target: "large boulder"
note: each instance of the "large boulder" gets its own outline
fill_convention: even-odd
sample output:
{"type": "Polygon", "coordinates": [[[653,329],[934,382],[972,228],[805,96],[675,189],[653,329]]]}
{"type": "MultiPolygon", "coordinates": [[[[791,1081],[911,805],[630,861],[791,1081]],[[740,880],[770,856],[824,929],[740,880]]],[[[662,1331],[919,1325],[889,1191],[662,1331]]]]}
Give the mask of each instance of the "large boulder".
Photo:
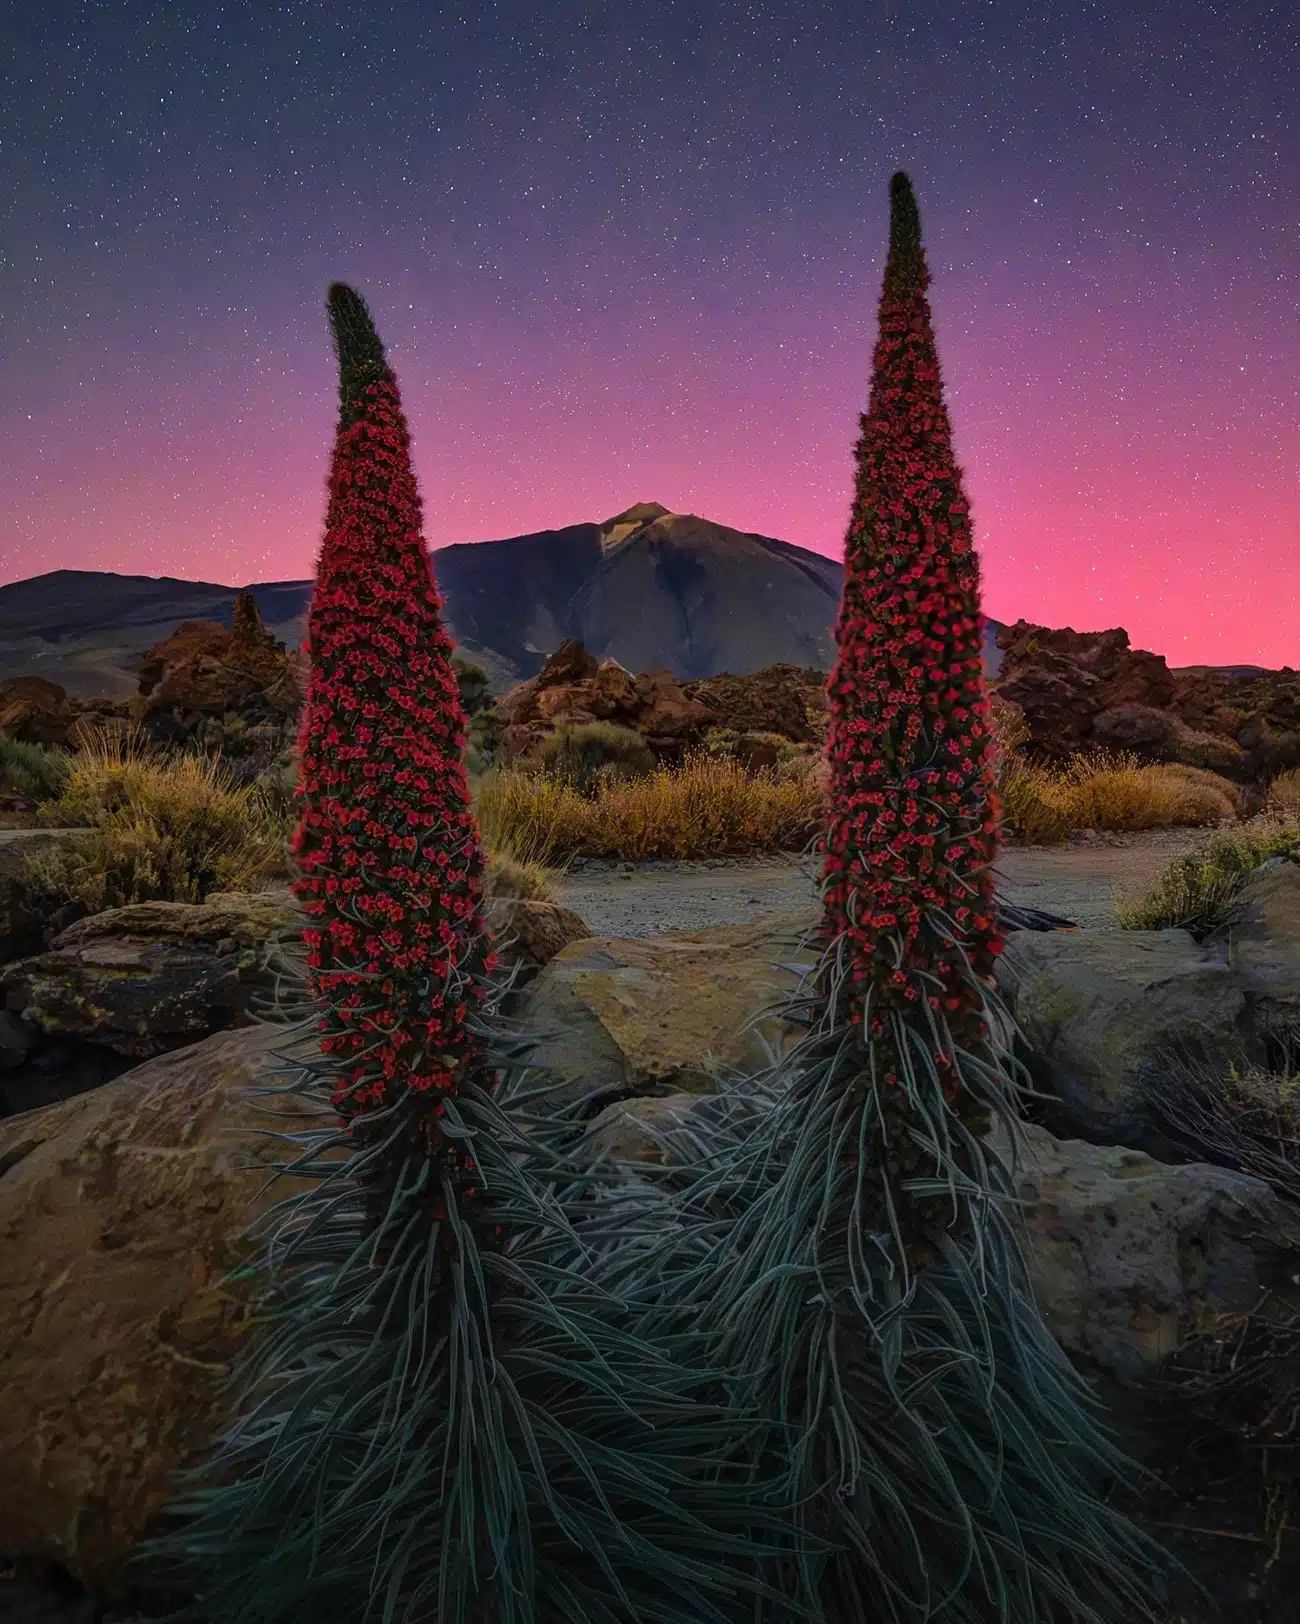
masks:
{"type": "Polygon", "coordinates": [[[270,1185],[267,1169],[283,1147],[262,1132],[268,1124],[288,1130],[307,1111],[295,1095],[276,1096],[274,1122],[242,1091],[269,1076],[276,1029],[256,1028],[225,1034],[149,1062],[91,1094],[0,1123],[0,1558],[58,1562],[102,1597],[118,1593],[124,1562],[171,1491],[173,1473],[199,1460],[227,1420],[224,1382],[248,1328],[246,1305],[225,1276],[248,1255],[244,1234],[250,1219],[295,1187],[286,1179],[270,1185]]]}
{"type": "Polygon", "coordinates": [[[570,944],[591,937],[586,924],[573,910],[553,901],[535,897],[502,897],[489,900],[485,907],[485,921],[495,941],[498,961],[512,969],[515,987],[522,986],[570,944]]]}
{"type": "Polygon", "coordinates": [[[74,829],[0,829],[0,965],[38,950],[44,943],[44,919],[31,903],[27,875],[29,861],[43,854],[84,843],[93,836],[91,831],[74,829]]]}
{"type": "Polygon", "coordinates": [[[45,952],[0,969],[0,1006],[47,1037],[96,1042],[126,1057],[145,1058],[188,1044],[233,1025],[246,1023],[253,994],[272,985],[264,962],[271,939],[290,928],[296,915],[285,891],[213,894],[202,904],[156,901],[108,910],[82,920],[59,933],[45,952]]]}
{"type": "Polygon", "coordinates": [[[1226,954],[1212,946],[1199,946],[1185,930],[1096,932],[1016,933],[999,961],[998,985],[1020,1028],[1036,1083],[1057,1098],[1049,1119],[1055,1128],[1088,1137],[1143,1143],[1152,1131],[1145,1081],[1171,1050],[1226,1065],[1238,1050],[1245,995],[1228,966],[1226,954]]]}
{"type": "Polygon", "coordinates": [[[0,680],[0,732],[17,741],[42,745],[60,745],[64,743],[76,719],[76,711],[65,690],[61,685],[34,674],[0,680]]]}
{"type": "MultiPolygon", "coordinates": [[[[1209,1164],[1169,1165],[1137,1150],[1055,1138],[1040,1126],[1027,1125],[1014,1183],[1035,1292],[1050,1330],[1068,1351],[1123,1382],[1153,1374],[1160,1363],[1222,1318],[1252,1309],[1266,1289],[1289,1285],[1300,1240],[1300,1213],[1278,1199],[1261,1179],[1209,1164]]],[[[998,1132],[994,1143],[1007,1155],[1006,1137],[998,1132]]]]}
{"type": "Polygon", "coordinates": [[[813,961],[813,953],[799,945],[814,916],[802,913],[646,940],[590,939],[570,944],[548,964],[525,995],[521,1020],[534,1039],[536,1060],[550,1069],[557,1082],[557,1098],[574,1099],[590,1094],[593,1104],[613,1098],[670,1091],[698,1093],[711,1091],[717,1077],[733,1069],[762,1063],[770,1045],[780,1045],[789,1034],[781,1022],[763,1012],[796,986],[813,961]]]}

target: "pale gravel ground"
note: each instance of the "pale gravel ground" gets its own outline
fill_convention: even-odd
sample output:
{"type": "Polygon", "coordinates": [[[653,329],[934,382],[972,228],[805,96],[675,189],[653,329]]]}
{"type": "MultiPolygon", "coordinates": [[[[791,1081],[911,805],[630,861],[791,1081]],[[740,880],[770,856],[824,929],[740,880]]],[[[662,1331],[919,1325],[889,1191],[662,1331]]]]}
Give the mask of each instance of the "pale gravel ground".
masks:
{"type": "MultiPolygon", "coordinates": [[[[644,937],[748,921],[760,915],[807,907],[816,900],[813,877],[796,858],[718,863],[636,864],[584,866],[567,874],[558,885],[559,900],[579,914],[595,936],[644,937]]],[[[1207,836],[1204,830],[1163,830],[1141,835],[1104,837],[1059,848],[1007,848],[999,863],[1003,894],[1008,900],[1058,913],[1089,929],[1115,929],[1115,896],[1142,892],[1168,860],[1201,844],[1207,836]]]]}

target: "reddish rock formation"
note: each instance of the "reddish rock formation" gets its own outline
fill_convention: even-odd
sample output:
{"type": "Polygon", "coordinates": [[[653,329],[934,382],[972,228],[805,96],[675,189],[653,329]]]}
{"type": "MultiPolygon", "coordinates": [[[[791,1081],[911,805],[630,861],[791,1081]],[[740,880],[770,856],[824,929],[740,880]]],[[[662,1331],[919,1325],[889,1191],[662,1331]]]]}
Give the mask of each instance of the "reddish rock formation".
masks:
{"type": "Polygon", "coordinates": [[[190,726],[201,718],[251,710],[273,718],[293,715],[302,703],[302,661],[265,630],[255,601],[250,593],[237,594],[231,628],[209,621],[185,621],[172,636],[149,651],[140,667],[140,692],[132,711],[139,721],[159,714],[177,711],[190,726]]]}
{"type": "Polygon", "coordinates": [[[604,719],[640,732],[660,755],[672,756],[699,739],[717,721],[712,709],[689,696],[671,673],[661,670],[635,676],[612,660],[598,662],[577,640],[569,640],[550,656],[536,676],[513,687],[498,703],[496,711],[504,724],[499,749],[504,760],[523,756],[547,728],[560,723],[579,723],[604,719]]]}
{"type": "Polygon", "coordinates": [[[1023,747],[1057,761],[1092,745],[1130,751],[1146,759],[1206,767],[1243,782],[1300,762],[1300,674],[1285,668],[1280,673],[1211,668],[1170,669],[1163,657],[1130,647],[1127,633],[1118,628],[1096,633],[1055,630],[1020,622],[1000,628],[996,638],[1004,657],[995,692],[1003,706],[1016,706],[1024,719],[1023,747]]]}
{"type": "Polygon", "coordinates": [[[789,664],[779,664],[739,677],[728,673],[683,684],[686,695],[708,706],[716,717],[718,726],[741,733],[764,733],[780,735],[796,743],[821,743],[826,731],[825,672],[789,664]]]}
{"type": "Polygon", "coordinates": [[[0,682],[0,732],[13,739],[28,743],[50,745],[63,743],[75,719],[75,712],[66,692],[61,685],[33,675],[10,678],[0,682]]]}
{"type": "Polygon", "coordinates": [[[826,709],[823,672],[784,663],[745,676],[724,675],[681,683],[665,669],[635,675],[610,658],[599,663],[577,640],[569,640],[553,653],[536,676],[516,685],[495,706],[501,727],[497,749],[502,761],[525,756],[545,730],[558,724],[607,720],[639,732],[663,759],[677,759],[685,749],[702,742],[709,729],[721,728],[739,735],[770,734],[804,744],[816,744],[824,737],[826,709]]]}
{"type": "Polygon", "coordinates": [[[69,696],[61,685],[32,674],[0,681],[0,733],[18,741],[49,746],[76,746],[94,732],[110,732],[126,727],[128,720],[128,702],[112,700],[84,700],[69,696]]]}

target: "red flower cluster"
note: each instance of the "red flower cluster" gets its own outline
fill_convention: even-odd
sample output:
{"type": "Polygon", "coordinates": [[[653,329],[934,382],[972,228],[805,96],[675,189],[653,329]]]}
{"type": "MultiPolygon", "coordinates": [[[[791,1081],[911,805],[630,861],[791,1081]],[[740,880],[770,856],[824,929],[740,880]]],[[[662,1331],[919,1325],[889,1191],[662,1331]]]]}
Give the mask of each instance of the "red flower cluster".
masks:
{"type": "Polygon", "coordinates": [[[329,482],[329,508],[307,627],[311,670],[300,734],[299,823],[292,843],[298,872],[293,888],[312,924],[305,932],[310,992],[323,1009],[318,1025],[323,1050],[349,1063],[333,1102],[345,1118],[392,1103],[398,1093],[430,1096],[451,1089],[481,1057],[465,1020],[480,991],[473,973],[486,968],[481,890],[484,859],[462,763],[465,723],[422,526],[421,507],[397,385],[363,302],[352,290],[337,285],[330,293],[330,310],[340,362],[342,407],[329,482]]]}
{"type": "MultiPolygon", "coordinates": [[[[874,1039],[885,1037],[892,1006],[918,1030],[933,1032],[939,1014],[954,1037],[970,1039],[981,1005],[971,976],[988,977],[999,947],[993,898],[996,811],[987,702],[982,678],[978,564],[943,394],[926,290],[928,280],[915,201],[907,176],[895,175],[891,190],[891,240],[880,306],[869,412],[861,419],[854,508],[846,543],[843,597],[836,631],[838,656],[828,684],[830,791],[824,878],[826,937],[847,944],[849,1010],[874,1039]]],[[[933,1056],[955,1092],[955,1071],[944,1044],[933,1044],[933,1056]]]]}

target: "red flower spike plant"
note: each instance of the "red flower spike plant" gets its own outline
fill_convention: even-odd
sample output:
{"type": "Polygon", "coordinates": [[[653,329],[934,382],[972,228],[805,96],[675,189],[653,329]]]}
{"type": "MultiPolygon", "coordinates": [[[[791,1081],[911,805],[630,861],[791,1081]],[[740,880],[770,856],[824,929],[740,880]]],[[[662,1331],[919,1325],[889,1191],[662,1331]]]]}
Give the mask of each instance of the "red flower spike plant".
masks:
{"type": "MultiPolygon", "coordinates": [[[[978,563],[941,385],[916,201],[905,174],[891,181],[891,224],[869,408],[862,420],[830,705],[821,964],[788,1014],[807,1032],[769,1071],[736,1088],[687,1166],[663,1171],[656,1195],[678,1205],[661,1246],[639,1265],[662,1286],[653,1315],[706,1329],[712,1363],[734,1373],[735,1405],[753,1417],[749,1461],[759,1471],[782,1461],[791,1550],[764,1572],[787,1602],[830,1624],[869,1619],[876,1624],[1133,1624],[1152,1615],[1150,1597],[1164,1558],[1111,1503],[1110,1486],[1134,1472],[1096,1417],[1094,1402],[1041,1321],[1008,1208],[1011,1170],[987,1138],[992,1124],[1016,1141],[1016,1087],[1009,1023],[991,983],[1000,943],[992,884],[997,828],[987,704],[982,684],[978,563]],[[820,1539],[833,1548],[825,1560],[808,1555],[820,1539]]],[[[776,1624],[790,1614],[759,1605],[755,1618],[776,1624]]]]}
{"type": "MultiPolygon", "coordinates": [[[[297,1153],[281,1168],[311,1183],[264,1215],[245,1280],[255,1281],[266,1334],[253,1340],[234,1380],[236,1421],[170,1508],[172,1525],[140,1551],[141,1582],[187,1595],[176,1624],[409,1624],[431,1618],[449,1624],[746,1624],[755,1545],[737,1532],[741,1492],[718,1487],[716,1410],[692,1398],[708,1381],[678,1357],[687,1344],[632,1335],[622,1302],[583,1279],[587,1251],[564,1207],[592,1178],[556,1150],[570,1130],[501,1109],[537,1086],[498,1019],[482,913],[483,854],[461,758],[466,728],[433,578],[397,384],[363,300],[339,284],[328,295],[340,376],[340,409],[323,546],[309,618],[310,679],[301,730],[294,889],[303,915],[300,1046],[282,1051],[291,1080],[260,1092],[296,1094],[317,1112],[317,1125],[282,1135],[297,1153]]],[[[618,1249],[609,1219],[598,1242],[618,1249]]]]}
{"type": "Polygon", "coordinates": [[[307,988],[319,1008],[320,1049],[342,1063],[332,1103],[352,1122],[403,1103],[411,1129],[440,1157],[461,1202],[472,1198],[476,1175],[445,1137],[443,1103],[484,1060],[469,1019],[484,997],[483,853],[462,761],[466,726],[422,526],[421,507],[397,385],[365,306],[351,288],[335,285],[329,303],[340,372],[340,420],[330,477],[326,529],[308,621],[311,675],[301,726],[295,892],[306,920],[307,988]]]}

